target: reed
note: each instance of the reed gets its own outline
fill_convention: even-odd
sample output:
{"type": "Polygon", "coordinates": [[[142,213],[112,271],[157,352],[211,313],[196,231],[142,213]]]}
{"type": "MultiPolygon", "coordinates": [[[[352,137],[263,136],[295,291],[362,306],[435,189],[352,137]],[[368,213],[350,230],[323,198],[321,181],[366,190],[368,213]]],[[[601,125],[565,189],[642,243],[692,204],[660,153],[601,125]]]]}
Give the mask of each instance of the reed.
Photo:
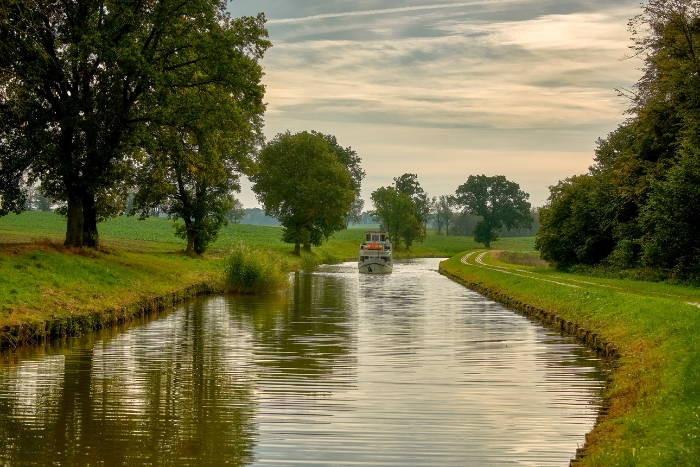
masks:
{"type": "Polygon", "coordinates": [[[227,292],[247,294],[271,292],[285,288],[288,283],[289,262],[285,257],[275,252],[251,248],[241,244],[233,250],[225,261],[224,274],[224,287],[227,292]]]}

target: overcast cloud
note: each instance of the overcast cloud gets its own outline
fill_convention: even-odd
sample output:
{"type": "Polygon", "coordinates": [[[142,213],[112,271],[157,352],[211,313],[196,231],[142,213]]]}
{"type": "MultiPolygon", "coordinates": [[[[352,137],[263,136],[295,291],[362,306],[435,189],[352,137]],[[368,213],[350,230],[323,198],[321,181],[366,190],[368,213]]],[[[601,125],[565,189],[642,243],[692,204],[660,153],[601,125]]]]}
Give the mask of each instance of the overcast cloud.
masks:
{"type": "MultiPolygon", "coordinates": [[[[622,60],[630,43],[627,21],[639,12],[639,1],[620,1],[613,5],[604,1],[480,0],[469,2],[447,2],[376,0],[235,0],[228,8],[236,16],[266,13],[272,46],[264,60],[267,107],[265,132],[268,139],[282,131],[314,130],[335,135],[342,146],[352,146],[361,157],[367,176],[363,185],[363,196],[369,209],[369,193],[404,173],[416,173],[422,186],[431,195],[450,194],[472,174],[504,175],[530,194],[533,205],[543,205],[549,193],[547,187],[568,176],[585,172],[592,161],[596,138],[604,137],[623,121],[627,103],[616,95],[615,88],[629,87],[639,78],[639,60],[622,60]]],[[[257,204],[246,182],[240,197],[247,208],[257,204]]]]}

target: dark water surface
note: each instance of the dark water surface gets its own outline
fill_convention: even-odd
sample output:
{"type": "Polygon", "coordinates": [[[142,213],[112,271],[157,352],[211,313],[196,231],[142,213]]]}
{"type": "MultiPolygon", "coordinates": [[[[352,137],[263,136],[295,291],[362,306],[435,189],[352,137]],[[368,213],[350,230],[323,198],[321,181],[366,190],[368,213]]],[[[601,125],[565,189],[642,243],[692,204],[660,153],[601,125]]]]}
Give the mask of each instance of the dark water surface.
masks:
{"type": "Polygon", "coordinates": [[[391,276],[359,276],[354,262],[325,268],[314,274],[297,274],[287,294],[279,297],[207,297],[192,301],[156,320],[59,343],[0,354],[0,465],[214,465],[439,466],[566,465],[594,423],[605,373],[596,357],[567,338],[542,328],[435,273],[438,259],[398,262],[391,276]]]}

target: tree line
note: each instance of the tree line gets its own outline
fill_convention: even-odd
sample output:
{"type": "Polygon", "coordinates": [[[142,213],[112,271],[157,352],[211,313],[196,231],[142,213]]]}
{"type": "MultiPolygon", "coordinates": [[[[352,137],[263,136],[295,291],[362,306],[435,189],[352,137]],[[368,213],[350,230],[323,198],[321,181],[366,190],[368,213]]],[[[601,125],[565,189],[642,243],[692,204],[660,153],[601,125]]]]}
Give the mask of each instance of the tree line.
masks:
{"type": "Polygon", "coordinates": [[[432,220],[439,235],[444,227],[447,236],[451,224],[459,223],[464,230],[463,218],[475,221],[468,234],[473,235],[476,242],[484,244],[486,248],[490,248],[492,242],[497,241],[501,232],[522,229],[531,229],[533,220],[532,207],[528,201],[529,195],[521,190],[518,184],[501,175],[489,177],[485,175],[469,176],[466,182],[458,187],[454,195],[442,195],[431,199],[419,184],[416,174],[408,173],[396,178],[391,186],[379,188],[370,195],[375,208],[370,214],[381,221],[382,225],[398,248],[402,244],[408,250],[414,242],[422,242],[426,236],[428,222],[432,220]],[[455,216],[455,211],[461,212],[461,216],[455,216]]]}
{"type": "Polygon", "coordinates": [[[629,117],[605,138],[598,139],[594,163],[586,174],[570,177],[551,187],[548,202],[540,211],[540,229],[535,242],[542,257],[562,269],[575,265],[601,265],[618,269],[649,269],[672,277],[697,279],[700,275],[700,221],[696,214],[700,199],[700,134],[697,130],[700,116],[700,4],[697,0],[652,0],[643,5],[641,13],[629,22],[633,36],[632,54],[643,60],[643,75],[632,89],[619,91],[630,99],[629,117]]]}
{"type": "MultiPolygon", "coordinates": [[[[175,220],[175,233],[187,241],[187,253],[202,254],[228,221],[238,222],[246,213],[235,197],[241,175],[248,176],[266,215],[280,220],[283,240],[294,245],[295,254],[320,244],[333,233],[362,218],[361,184],[365,175],[355,150],[340,145],[334,136],[311,131],[281,133],[266,142],[262,132],[265,105],[260,62],[269,46],[264,16],[232,18],[226,10],[226,0],[162,0],[158,2],[85,0],[80,2],[47,2],[39,0],[7,0],[0,5],[0,216],[30,208],[47,209],[54,203],[66,219],[66,247],[94,247],[99,245],[98,223],[125,212],[143,219],[162,213],[175,220]]],[[[465,213],[481,217],[474,227],[475,238],[489,247],[502,230],[530,227],[528,195],[504,177],[471,176],[453,195],[429,198],[413,174],[405,174],[372,193],[373,216],[379,218],[395,242],[408,248],[424,238],[429,220],[449,232],[455,205],[465,213]]]]}

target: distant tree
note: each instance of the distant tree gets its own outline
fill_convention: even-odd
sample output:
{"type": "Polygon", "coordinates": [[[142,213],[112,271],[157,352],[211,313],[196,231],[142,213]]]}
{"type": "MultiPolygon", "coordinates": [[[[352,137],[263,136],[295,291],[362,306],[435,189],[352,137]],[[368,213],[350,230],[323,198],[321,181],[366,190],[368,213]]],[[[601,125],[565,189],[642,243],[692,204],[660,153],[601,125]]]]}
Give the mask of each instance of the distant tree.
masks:
{"type": "MultiPolygon", "coordinates": [[[[283,227],[283,241],[295,245],[294,253],[300,255],[300,245],[310,251],[312,245],[318,246],[333,233],[345,227],[345,215],[349,210],[356,193],[357,185],[350,168],[337,157],[337,153],[321,133],[303,131],[293,135],[289,131],[278,135],[264,146],[259,155],[257,165],[250,178],[257,198],[265,208],[265,213],[280,220],[283,227]]],[[[350,163],[351,167],[359,164],[359,159],[350,163]]]]}
{"type": "Polygon", "coordinates": [[[35,207],[38,211],[43,211],[47,212],[52,210],[52,201],[41,193],[40,189],[35,195],[36,204],[35,207]]]}
{"type": "Polygon", "coordinates": [[[241,201],[233,197],[232,202],[232,206],[230,210],[226,214],[226,219],[230,222],[236,223],[240,223],[245,215],[245,210],[243,205],[241,201]]]}
{"type": "Polygon", "coordinates": [[[411,200],[413,204],[412,214],[417,221],[417,224],[412,223],[408,223],[405,232],[399,232],[406,245],[408,250],[414,241],[422,242],[426,235],[427,223],[430,217],[430,210],[431,208],[428,196],[418,182],[416,174],[407,173],[394,179],[394,186],[398,193],[406,194],[411,200]],[[416,227],[420,224],[420,228],[416,227]]]}
{"type": "Polygon", "coordinates": [[[479,243],[484,243],[486,248],[490,248],[491,242],[498,240],[498,231],[504,227],[509,230],[516,228],[529,228],[532,224],[530,213],[531,204],[527,201],[529,195],[521,190],[518,184],[507,180],[503,175],[490,177],[481,175],[477,176],[469,176],[467,182],[459,186],[456,191],[455,197],[457,205],[461,206],[464,214],[471,214],[481,216],[482,220],[478,222],[474,230],[474,240],[479,243]]]}
{"type": "Polygon", "coordinates": [[[430,217],[430,201],[427,195],[417,180],[417,175],[415,174],[406,173],[401,176],[394,179],[394,187],[400,192],[408,195],[416,207],[416,213],[418,221],[425,226],[430,217]]]}
{"type": "Polygon", "coordinates": [[[363,215],[362,209],[364,208],[364,200],[356,196],[351,205],[350,210],[346,213],[345,218],[345,224],[347,229],[351,223],[356,224],[360,223],[362,221],[363,215]]]}
{"type": "Polygon", "coordinates": [[[419,209],[409,194],[399,190],[396,186],[380,187],[370,195],[375,208],[370,214],[379,219],[398,249],[403,241],[407,251],[414,241],[422,241],[425,236],[425,230],[419,209]]]}
{"type": "Polygon", "coordinates": [[[434,219],[437,227],[437,234],[440,235],[443,227],[445,227],[445,235],[449,235],[449,226],[452,220],[453,214],[452,210],[455,204],[455,197],[448,195],[440,195],[440,196],[436,203],[434,219]]]}
{"type": "Polygon", "coordinates": [[[274,226],[279,226],[280,224],[279,220],[275,218],[265,215],[265,211],[259,208],[246,208],[244,217],[241,222],[245,224],[259,225],[274,226]]]}
{"type": "Polygon", "coordinates": [[[401,193],[392,186],[388,187],[382,187],[372,192],[371,197],[375,209],[369,213],[374,217],[379,218],[381,225],[387,232],[389,236],[394,243],[395,248],[399,249],[402,238],[400,233],[406,230],[406,227],[412,223],[419,223],[414,214],[414,206],[409,196],[405,193],[401,193]]]}

